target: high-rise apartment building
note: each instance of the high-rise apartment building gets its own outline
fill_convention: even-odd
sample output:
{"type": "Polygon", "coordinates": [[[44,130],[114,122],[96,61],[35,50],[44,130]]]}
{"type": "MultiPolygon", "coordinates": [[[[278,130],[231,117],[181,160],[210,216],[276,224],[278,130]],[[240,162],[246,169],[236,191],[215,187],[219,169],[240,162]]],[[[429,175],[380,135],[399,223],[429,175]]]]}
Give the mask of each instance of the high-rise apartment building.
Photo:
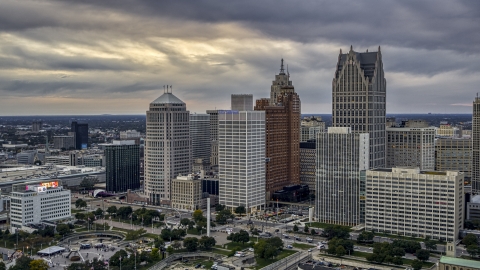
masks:
{"type": "Polygon", "coordinates": [[[149,198],[150,203],[156,205],[170,205],[171,197],[171,180],[180,174],[185,175],[189,174],[191,171],[192,160],[191,155],[191,144],[189,130],[189,111],[186,110],[186,104],[170,92],[167,91],[162,95],[151,103],[147,112],[146,127],[145,154],[145,185],[144,189],[145,193],[149,198]]]}
{"type": "Polygon", "coordinates": [[[210,114],[190,114],[190,135],[192,143],[192,161],[196,159],[201,159],[204,161],[210,161],[211,151],[210,124],[210,114]]]}
{"type": "Polygon", "coordinates": [[[472,127],[472,152],[473,156],[472,161],[472,176],[471,180],[472,184],[472,192],[478,192],[480,189],[480,98],[478,94],[473,103],[472,127]]]}
{"type": "Polygon", "coordinates": [[[435,145],[435,171],[459,171],[464,173],[466,179],[470,179],[472,170],[472,140],[469,138],[437,138],[435,145]]]}
{"type": "Polygon", "coordinates": [[[135,144],[135,140],[124,140],[120,141],[114,140],[112,144],[105,146],[105,150],[104,150],[106,162],[106,190],[110,192],[125,192],[129,189],[135,190],[140,188],[140,166],[139,145],[135,144]]]}
{"type": "Polygon", "coordinates": [[[210,159],[210,163],[212,167],[217,167],[218,165],[218,111],[220,110],[207,110],[206,113],[210,115],[210,141],[211,139],[210,145],[211,149],[210,152],[211,154],[210,159]]]}
{"type": "Polygon", "coordinates": [[[251,94],[232,94],[231,97],[231,110],[242,111],[252,111],[253,109],[253,95],[251,94]]]}
{"type": "Polygon", "coordinates": [[[396,168],[367,170],[366,175],[366,186],[367,190],[366,203],[366,218],[365,229],[368,231],[381,232],[411,237],[424,238],[428,236],[434,239],[450,242],[458,240],[459,230],[463,229],[464,215],[464,181],[463,173],[452,171],[441,172],[437,171],[422,171],[418,168],[406,167],[398,167],[396,168]]]}
{"type": "Polygon", "coordinates": [[[75,149],[75,136],[73,135],[69,135],[71,136],[53,136],[53,141],[55,150],[56,149],[60,149],[71,150],[75,149]]]}
{"type": "Polygon", "coordinates": [[[403,124],[399,126],[386,127],[387,139],[387,151],[386,166],[390,168],[398,166],[411,166],[418,167],[422,170],[433,170],[435,166],[435,127],[429,127],[425,121],[423,124],[408,124],[408,122],[403,122],[403,124]]]}
{"type": "Polygon", "coordinates": [[[304,117],[301,121],[301,131],[300,140],[301,142],[305,142],[309,140],[316,139],[316,134],[321,132],[325,132],[325,122],[321,120],[323,119],[320,117],[316,117],[313,116],[309,117],[304,117]]]}
{"type": "Polygon", "coordinates": [[[38,131],[42,130],[43,124],[43,122],[41,121],[33,121],[32,124],[32,132],[40,132],[38,131]]]}
{"type": "Polygon", "coordinates": [[[282,63],[280,74],[275,76],[277,80],[273,81],[272,90],[276,92],[270,94],[276,99],[272,104],[272,99],[261,99],[256,101],[255,111],[265,111],[266,153],[267,160],[266,169],[266,186],[267,198],[270,198],[275,191],[281,190],[286,186],[300,184],[300,150],[299,146],[300,140],[300,128],[301,106],[299,97],[292,84],[288,79],[289,75],[285,74],[282,63]]]}
{"type": "Polygon", "coordinates": [[[265,204],[265,112],[261,111],[218,111],[218,118],[219,166],[219,197],[220,204],[225,205],[230,208],[235,208],[239,206],[245,206],[249,212],[254,208],[258,209],[265,204]]]}
{"type": "Polygon", "coordinates": [[[436,132],[438,137],[448,137],[455,138],[462,137],[462,126],[458,126],[458,127],[448,124],[448,122],[441,122],[439,127],[436,132]]]}
{"type": "Polygon", "coordinates": [[[305,142],[300,142],[300,180],[301,184],[308,185],[311,193],[315,194],[316,186],[316,140],[312,139],[305,142]]]}
{"type": "Polygon", "coordinates": [[[352,46],[349,52],[343,55],[340,49],[335,76],[332,83],[332,125],[335,127],[351,127],[352,132],[357,133],[370,133],[370,168],[381,168],[385,166],[386,144],[386,81],[384,75],[383,65],[381,52],[379,47],[378,52],[368,52],[361,53],[353,51],[352,46]]]}
{"type": "Polygon", "coordinates": [[[369,165],[369,133],[352,133],[349,127],[329,127],[327,133],[318,133],[317,138],[316,193],[316,217],[319,222],[326,223],[350,226],[360,224],[363,220],[361,203],[365,186],[361,181],[361,172],[367,170],[369,165]]]}
{"type": "Polygon", "coordinates": [[[71,123],[71,132],[73,132],[75,137],[75,149],[78,150],[87,149],[88,147],[88,124],[84,123],[80,124],[75,121],[71,123]]]}

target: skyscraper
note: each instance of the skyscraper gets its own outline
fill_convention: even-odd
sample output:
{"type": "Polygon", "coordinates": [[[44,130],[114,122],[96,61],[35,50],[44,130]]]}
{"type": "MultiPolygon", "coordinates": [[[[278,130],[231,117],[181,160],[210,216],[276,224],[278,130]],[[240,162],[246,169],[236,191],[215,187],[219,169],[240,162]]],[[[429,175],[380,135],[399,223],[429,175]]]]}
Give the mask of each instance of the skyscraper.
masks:
{"type": "Polygon", "coordinates": [[[252,111],[253,109],[253,95],[251,94],[232,94],[231,97],[231,110],[242,111],[252,111]]]}
{"type": "Polygon", "coordinates": [[[367,170],[369,165],[369,133],[351,133],[350,127],[329,127],[327,133],[318,133],[317,137],[316,196],[316,216],[319,222],[351,226],[359,224],[364,220],[364,205],[365,191],[365,185],[362,181],[361,174],[367,170]]]}
{"type": "Polygon", "coordinates": [[[219,166],[219,203],[233,209],[239,206],[245,206],[249,212],[253,208],[258,208],[265,204],[265,112],[261,111],[227,111],[218,111],[218,118],[219,166]]]}
{"type": "Polygon", "coordinates": [[[71,132],[73,132],[75,137],[75,148],[76,150],[87,149],[88,147],[88,125],[89,124],[85,123],[80,124],[75,121],[74,120],[71,124],[71,132]]]}
{"type": "Polygon", "coordinates": [[[140,188],[140,166],[139,145],[135,144],[135,140],[126,140],[118,141],[114,140],[112,144],[105,146],[106,172],[106,190],[110,192],[125,192],[129,189],[134,190],[140,188]]]}
{"type": "Polygon", "coordinates": [[[202,159],[205,163],[210,161],[211,148],[210,127],[210,114],[190,114],[190,135],[192,143],[192,160],[198,159],[202,159]]]}
{"type": "Polygon", "coordinates": [[[477,192],[480,188],[480,98],[477,93],[477,96],[474,101],[473,104],[472,128],[472,147],[473,151],[472,168],[472,192],[477,192]]]}
{"type": "Polygon", "coordinates": [[[206,113],[210,115],[210,141],[211,139],[210,145],[211,149],[210,164],[212,168],[218,166],[218,111],[220,110],[207,110],[206,113]]]}
{"type": "Polygon", "coordinates": [[[385,166],[386,144],[386,81],[384,77],[383,63],[380,48],[378,48],[378,52],[370,52],[360,53],[353,51],[352,46],[349,52],[343,55],[340,49],[335,76],[332,83],[332,125],[335,127],[350,127],[353,133],[370,133],[370,168],[381,168],[385,166]]]}
{"type": "Polygon", "coordinates": [[[282,189],[286,186],[300,184],[300,108],[301,106],[299,97],[289,79],[289,75],[283,71],[283,58],[280,73],[274,77],[277,79],[273,82],[271,95],[276,99],[272,104],[272,99],[261,99],[256,101],[255,111],[265,111],[266,153],[267,162],[266,169],[266,187],[267,197],[270,198],[273,193],[282,189]]]}
{"type": "Polygon", "coordinates": [[[149,109],[146,113],[145,167],[145,192],[149,199],[151,204],[158,205],[169,205],[171,198],[171,180],[180,174],[185,175],[190,174],[192,162],[191,155],[191,144],[189,132],[189,111],[186,110],[186,104],[167,90],[165,93],[151,103],[149,109]]]}

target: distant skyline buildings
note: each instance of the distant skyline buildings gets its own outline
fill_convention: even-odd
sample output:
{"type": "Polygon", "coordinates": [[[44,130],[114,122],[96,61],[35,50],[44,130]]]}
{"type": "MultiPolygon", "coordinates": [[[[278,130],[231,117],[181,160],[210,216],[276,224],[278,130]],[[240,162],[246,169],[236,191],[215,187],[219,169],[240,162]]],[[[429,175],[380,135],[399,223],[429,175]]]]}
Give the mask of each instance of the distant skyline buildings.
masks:
{"type": "Polygon", "coordinates": [[[477,94],[473,102],[472,126],[472,148],[473,152],[471,180],[472,182],[472,192],[476,192],[480,190],[480,98],[477,94]]]}

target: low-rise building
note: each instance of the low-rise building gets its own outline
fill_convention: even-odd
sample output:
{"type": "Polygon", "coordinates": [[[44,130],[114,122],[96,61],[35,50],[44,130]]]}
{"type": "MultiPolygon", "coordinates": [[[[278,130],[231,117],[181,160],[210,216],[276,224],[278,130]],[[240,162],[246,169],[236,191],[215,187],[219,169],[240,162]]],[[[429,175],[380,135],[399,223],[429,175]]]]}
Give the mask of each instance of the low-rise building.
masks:
{"type": "Polygon", "coordinates": [[[451,242],[457,240],[459,232],[463,228],[464,216],[464,173],[456,171],[422,171],[418,168],[406,167],[397,167],[389,169],[375,169],[366,171],[366,216],[365,229],[370,231],[424,238],[428,236],[435,239],[451,242]]]}
{"type": "Polygon", "coordinates": [[[470,202],[467,202],[467,220],[480,220],[480,195],[475,195],[470,198],[470,202]]]}
{"type": "Polygon", "coordinates": [[[480,262],[473,260],[469,260],[460,258],[456,258],[452,257],[442,256],[438,264],[438,270],[476,270],[480,269],[480,262]]]}
{"type": "Polygon", "coordinates": [[[193,211],[201,208],[203,204],[202,201],[202,182],[199,176],[190,174],[186,176],[179,176],[171,181],[171,204],[172,208],[176,209],[185,210],[189,210],[193,211]]]}
{"type": "Polygon", "coordinates": [[[44,221],[53,221],[71,218],[71,191],[64,189],[59,180],[53,181],[39,181],[13,185],[12,188],[10,203],[11,232],[17,229],[21,229],[31,224],[38,224],[44,221]]]}

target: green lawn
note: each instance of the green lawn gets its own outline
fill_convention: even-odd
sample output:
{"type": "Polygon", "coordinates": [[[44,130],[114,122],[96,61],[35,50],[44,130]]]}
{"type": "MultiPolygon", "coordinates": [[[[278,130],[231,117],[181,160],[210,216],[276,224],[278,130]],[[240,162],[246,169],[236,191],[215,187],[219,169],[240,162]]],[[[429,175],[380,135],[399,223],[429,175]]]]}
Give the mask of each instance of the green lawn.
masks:
{"type": "Polygon", "coordinates": [[[250,247],[248,243],[243,243],[245,244],[241,243],[232,242],[228,243],[227,243],[225,248],[231,250],[238,248],[242,250],[246,248],[250,247]]]}
{"type": "MultiPolygon", "coordinates": [[[[197,235],[201,235],[199,234],[201,233],[194,228],[192,229],[187,229],[187,234],[197,235]]],[[[205,231],[204,234],[206,231],[205,229],[205,231]]]]}
{"type": "Polygon", "coordinates": [[[256,261],[256,268],[254,269],[260,269],[266,266],[278,261],[295,253],[297,252],[293,250],[283,250],[276,258],[272,259],[261,259],[257,258],[256,261]]]}
{"type": "Polygon", "coordinates": [[[228,251],[216,248],[212,248],[211,252],[223,255],[228,256],[230,252],[228,251]]]}
{"type": "Polygon", "coordinates": [[[311,248],[314,248],[314,246],[306,244],[298,243],[293,243],[292,245],[293,247],[305,250],[307,250],[311,248]]]}

